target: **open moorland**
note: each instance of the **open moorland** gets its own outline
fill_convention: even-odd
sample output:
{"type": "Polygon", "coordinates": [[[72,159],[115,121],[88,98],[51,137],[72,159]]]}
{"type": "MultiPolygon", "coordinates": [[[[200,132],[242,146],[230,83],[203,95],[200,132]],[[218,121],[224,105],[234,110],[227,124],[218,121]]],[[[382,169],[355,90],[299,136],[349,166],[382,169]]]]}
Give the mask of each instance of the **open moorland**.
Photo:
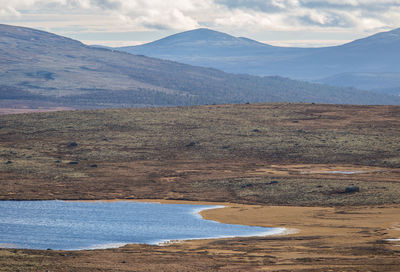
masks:
{"type": "Polygon", "coordinates": [[[70,252],[0,249],[0,271],[133,271],[397,271],[400,266],[400,253],[399,242],[387,242],[388,238],[399,238],[400,186],[400,106],[361,106],[281,103],[271,104],[219,105],[195,107],[55,112],[7,115],[0,115],[0,200],[34,200],[57,199],[81,200],[112,199],[212,202],[225,202],[228,208],[203,212],[204,217],[222,222],[297,229],[286,236],[193,241],[161,246],[129,245],[119,249],[70,252]]]}

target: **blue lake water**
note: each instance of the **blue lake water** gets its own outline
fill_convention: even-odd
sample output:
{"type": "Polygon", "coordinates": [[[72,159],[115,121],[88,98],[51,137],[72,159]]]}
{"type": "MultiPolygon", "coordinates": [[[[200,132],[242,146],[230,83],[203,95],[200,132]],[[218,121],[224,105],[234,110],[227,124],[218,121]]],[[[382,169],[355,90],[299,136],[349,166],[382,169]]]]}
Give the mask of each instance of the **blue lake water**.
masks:
{"type": "Polygon", "coordinates": [[[197,212],[205,209],[218,208],[217,206],[128,202],[79,202],[57,201],[0,201],[0,247],[7,247],[37,249],[51,249],[74,250],[118,247],[130,243],[156,244],[171,240],[176,240],[229,237],[240,236],[260,236],[281,233],[284,229],[275,228],[253,227],[249,226],[225,224],[203,219],[197,212]]]}

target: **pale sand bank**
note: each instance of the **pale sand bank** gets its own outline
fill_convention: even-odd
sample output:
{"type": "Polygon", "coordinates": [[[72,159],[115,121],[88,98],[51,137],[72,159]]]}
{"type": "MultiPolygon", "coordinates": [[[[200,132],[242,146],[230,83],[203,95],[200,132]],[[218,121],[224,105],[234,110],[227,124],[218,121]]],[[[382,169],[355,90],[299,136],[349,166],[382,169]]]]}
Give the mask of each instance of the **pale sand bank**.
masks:
{"type": "MultiPolygon", "coordinates": [[[[363,244],[371,242],[382,241],[400,236],[399,223],[400,205],[376,207],[338,207],[334,208],[326,207],[271,206],[253,205],[246,205],[231,203],[183,201],[159,199],[144,199],[136,200],[132,199],[127,201],[153,202],[172,204],[185,204],[223,206],[223,208],[209,209],[199,212],[204,219],[225,223],[276,228],[281,228],[286,229],[277,236],[278,239],[281,235],[292,237],[318,237],[322,243],[339,245],[354,244],[363,244]]],[[[202,243],[201,240],[193,240],[184,242],[197,244],[202,243]]],[[[108,201],[125,201],[127,200],[105,200],[108,201]]],[[[393,246],[397,243],[394,241],[393,246]]]]}
{"type": "MultiPolygon", "coordinates": [[[[66,201],[73,202],[132,202],[151,203],[170,204],[204,205],[211,206],[195,209],[193,212],[194,215],[203,218],[203,219],[227,224],[227,223],[212,219],[213,218],[206,218],[203,214],[207,211],[222,210],[235,204],[231,203],[211,202],[180,201],[175,200],[155,199],[142,199],[138,200],[134,199],[115,199],[111,200],[68,200],[66,201]]],[[[268,231],[251,235],[241,236],[223,236],[204,238],[190,238],[183,240],[162,240],[156,243],[156,245],[163,246],[175,243],[181,243],[185,241],[202,240],[224,239],[229,238],[252,237],[256,237],[275,236],[293,234],[299,231],[296,229],[290,229],[283,227],[259,226],[260,227],[264,227],[273,228],[269,231],[268,231]]],[[[127,244],[111,244],[110,248],[121,247],[127,244]]],[[[94,249],[104,249],[108,248],[107,245],[100,245],[94,249]]],[[[234,225],[249,225],[247,224],[237,223],[234,225]]],[[[250,225],[253,226],[258,226],[256,225],[250,225]]]]}

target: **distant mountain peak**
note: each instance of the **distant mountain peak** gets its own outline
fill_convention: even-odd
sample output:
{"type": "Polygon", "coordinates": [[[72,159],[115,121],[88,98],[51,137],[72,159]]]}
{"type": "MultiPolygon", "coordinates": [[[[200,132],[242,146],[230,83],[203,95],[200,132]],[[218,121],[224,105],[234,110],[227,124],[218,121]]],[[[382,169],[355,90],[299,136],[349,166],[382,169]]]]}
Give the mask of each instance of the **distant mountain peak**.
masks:
{"type": "Polygon", "coordinates": [[[0,37],[9,39],[20,40],[28,40],[32,42],[32,44],[39,44],[44,47],[52,47],[56,43],[62,41],[71,45],[79,46],[84,45],[79,41],[75,40],[62,36],[57,35],[52,33],[36,29],[3,24],[0,24],[0,37]]]}
{"type": "MultiPolygon", "coordinates": [[[[198,52],[207,48],[213,48],[213,50],[219,50],[226,47],[233,48],[256,47],[260,48],[271,47],[270,45],[264,44],[257,41],[241,37],[237,37],[218,31],[206,28],[199,28],[171,35],[144,45],[145,46],[151,48],[156,48],[158,49],[163,48],[166,52],[170,50],[176,50],[179,48],[184,49],[197,48],[198,52]]],[[[143,46],[128,46],[126,47],[121,47],[121,49],[138,48],[143,46]]]]}
{"type": "Polygon", "coordinates": [[[400,28],[398,28],[385,32],[382,33],[388,33],[400,35],[400,28]]]}
{"type": "Polygon", "coordinates": [[[198,29],[187,30],[189,31],[182,32],[179,34],[188,33],[200,33],[211,34],[215,34],[227,36],[231,36],[231,35],[215,30],[214,30],[207,28],[196,28],[198,29]]]}
{"type": "Polygon", "coordinates": [[[400,68],[400,28],[385,32],[378,33],[343,45],[318,48],[304,48],[272,46],[243,37],[237,37],[207,28],[200,28],[176,34],[154,42],[138,46],[125,47],[116,49],[126,52],[180,62],[192,65],[209,67],[237,74],[276,75],[303,80],[308,80],[322,82],[327,82],[332,85],[344,86],[342,82],[347,82],[345,86],[350,86],[372,90],[380,88],[399,88],[400,68]],[[343,75],[337,75],[346,73],[346,81],[343,75]]]}
{"type": "Polygon", "coordinates": [[[149,44],[160,44],[164,45],[168,44],[172,45],[173,44],[177,44],[197,42],[218,42],[223,41],[236,42],[240,39],[228,34],[206,28],[200,28],[196,29],[187,31],[175,34],[153,42],[149,44]]]}
{"type": "Polygon", "coordinates": [[[400,28],[396,28],[398,29],[395,29],[391,31],[386,32],[386,35],[389,37],[393,38],[397,38],[397,40],[400,40],[400,28]]]}
{"type": "Polygon", "coordinates": [[[390,45],[396,47],[397,47],[400,42],[400,28],[398,28],[393,30],[384,32],[380,32],[371,36],[369,36],[365,38],[358,39],[347,44],[343,45],[344,46],[349,46],[366,47],[377,46],[390,45]]]}
{"type": "Polygon", "coordinates": [[[195,29],[179,33],[171,36],[187,36],[197,38],[208,38],[212,37],[214,38],[218,37],[219,38],[224,37],[226,38],[237,39],[237,38],[228,34],[218,31],[206,28],[197,28],[199,29],[195,29]]]}
{"type": "Polygon", "coordinates": [[[400,39],[400,28],[398,28],[396,29],[384,32],[381,32],[366,38],[364,39],[381,38],[389,38],[398,37],[396,38],[400,39]]]}

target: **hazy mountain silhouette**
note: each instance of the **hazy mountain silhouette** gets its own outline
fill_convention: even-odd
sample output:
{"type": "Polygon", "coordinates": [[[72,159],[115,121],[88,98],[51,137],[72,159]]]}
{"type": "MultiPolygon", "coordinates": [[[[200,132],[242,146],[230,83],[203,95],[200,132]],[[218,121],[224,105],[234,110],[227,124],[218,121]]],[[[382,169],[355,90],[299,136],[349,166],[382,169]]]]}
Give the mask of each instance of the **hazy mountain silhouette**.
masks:
{"type": "MultiPolygon", "coordinates": [[[[262,77],[246,75],[235,75],[212,69],[192,66],[184,64],[141,56],[137,56],[118,51],[87,46],[77,41],[38,30],[5,25],[0,25],[0,65],[2,72],[0,76],[0,98],[2,102],[6,101],[10,105],[17,101],[49,102],[79,108],[150,106],[192,105],[220,103],[269,102],[313,102],[367,104],[400,104],[400,98],[345,88],[340,88],[308,83],[277,77],[262,77]]],[[[238,39],[244,43],[262,47],[265,45],[244,39],[238,39]]],[[[226,35],[226,43],[233,42],[226,35]]]]}
{"type": "Polygon", "coordinates": [[[277,47],[242,38],[237,38],[223,33],[205,29],[198,29],[173,35],[157,41],[142,45],[117,48],[121,51],[177,61],[189,64],[216,68],[227,72],[252,74],[257,75],[276,75],[298,79],[321,82],[339,86],[350,86],[367,89],[376,90],[392,89],[400,86],[398,82],[400,77],[400,29],[387,32],[380,33],[339,46],[320,48],[299,48],[277,47]]]}

